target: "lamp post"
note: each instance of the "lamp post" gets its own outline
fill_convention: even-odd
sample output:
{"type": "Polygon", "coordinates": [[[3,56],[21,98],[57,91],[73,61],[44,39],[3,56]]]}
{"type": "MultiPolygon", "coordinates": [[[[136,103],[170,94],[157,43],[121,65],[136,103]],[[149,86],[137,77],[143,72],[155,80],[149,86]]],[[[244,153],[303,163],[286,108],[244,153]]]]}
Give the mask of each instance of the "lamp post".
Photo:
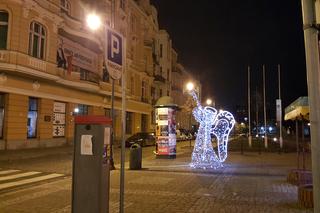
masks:
{"type": "MultiPolygon", "coordinates": [[[[192,82],[188,82],[186,85],[186,88],[189,93],[193,91],[194,89],[194,84],[192,82]]],[[[191,128],[192,113],[192,108],[190,111],[189,124],[190,130],[191,128]]],[[[191,147],[191,143],[192,139],[190,137],[189,144],[190,149],[191,147]]]]}
{"type": "MultiPolygon", "coordinates": [[[[115,169],[113,157],[113,151],[114,133],[114,79],[112,79],[112,85],[111,104],[111,112],[112,126],[110,148],[110,156],[109,161],[110,169],[113,170],[115,169]]],[[[87,15],[86,20],[87,26],[93,31],[94,31],[98,30],[101,26],[101,18],[95,13],[91,13],[87,15]]]]}

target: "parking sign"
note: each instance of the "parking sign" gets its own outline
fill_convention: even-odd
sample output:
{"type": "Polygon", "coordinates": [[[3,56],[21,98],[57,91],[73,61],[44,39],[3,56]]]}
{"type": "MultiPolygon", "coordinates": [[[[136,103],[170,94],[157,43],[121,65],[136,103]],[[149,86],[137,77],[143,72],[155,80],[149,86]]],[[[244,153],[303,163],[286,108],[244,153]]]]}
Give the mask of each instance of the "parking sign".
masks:
{"type": "Polygon", "coordinates": [[[106,49],[105,47],[106,53],[106,63],[107,69],[111,77],[116,80],[121,78],[124,66],[124,40],[122,35],[112,29],[108,27],[107,26],[106,33],[106,49]]]}

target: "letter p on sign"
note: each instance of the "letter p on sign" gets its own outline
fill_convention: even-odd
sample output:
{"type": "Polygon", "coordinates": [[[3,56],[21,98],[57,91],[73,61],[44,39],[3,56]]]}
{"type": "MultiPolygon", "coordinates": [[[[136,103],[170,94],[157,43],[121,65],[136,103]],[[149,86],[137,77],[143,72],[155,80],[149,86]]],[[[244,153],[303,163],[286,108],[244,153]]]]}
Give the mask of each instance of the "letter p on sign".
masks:
{"type": "Polygon", "coordinates": [[[110,29],[108,29],[107,32],[107,39],[106,46],[107,44],[106,50],[107,56],[107,60],[117,65],[122,66],[123,62],[123,39],[121,35],[115,32],[110,29]]]}

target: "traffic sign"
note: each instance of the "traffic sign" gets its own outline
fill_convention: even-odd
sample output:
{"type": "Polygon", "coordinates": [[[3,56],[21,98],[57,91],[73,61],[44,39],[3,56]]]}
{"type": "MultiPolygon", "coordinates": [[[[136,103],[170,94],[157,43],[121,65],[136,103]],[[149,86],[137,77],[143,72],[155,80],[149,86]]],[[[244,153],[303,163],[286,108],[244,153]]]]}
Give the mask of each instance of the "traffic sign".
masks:
{"type": "Polygon", "coordinates": [[[105,56],[106,54],[106,58],[105,58],[107,69],[110,75],[113,79],[117,80],[121,78],[124,67],[124,40],[123,36],[119,33],[108,27],[106,29],[106,44],[105,42],[106,47],[105,49],[106,51],[105,56]]]}

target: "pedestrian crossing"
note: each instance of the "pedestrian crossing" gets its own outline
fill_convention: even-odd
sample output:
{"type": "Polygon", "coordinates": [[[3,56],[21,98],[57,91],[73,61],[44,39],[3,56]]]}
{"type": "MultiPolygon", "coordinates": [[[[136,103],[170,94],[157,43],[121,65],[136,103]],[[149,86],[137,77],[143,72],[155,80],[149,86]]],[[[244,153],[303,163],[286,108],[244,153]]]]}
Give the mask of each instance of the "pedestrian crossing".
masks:
{"type": "Polygon", "coordinates": [[[52,173],[47,173],[36,171],[24,171],[20,170],[12,169],[5,170],[0,168],[0,191],[8,189],[12,189],[12,188],[24,186],[30,184],[34,184],[38,183],[42,181],[48,181],[57,178],[66,176],[64,174],[52,173]]]}

